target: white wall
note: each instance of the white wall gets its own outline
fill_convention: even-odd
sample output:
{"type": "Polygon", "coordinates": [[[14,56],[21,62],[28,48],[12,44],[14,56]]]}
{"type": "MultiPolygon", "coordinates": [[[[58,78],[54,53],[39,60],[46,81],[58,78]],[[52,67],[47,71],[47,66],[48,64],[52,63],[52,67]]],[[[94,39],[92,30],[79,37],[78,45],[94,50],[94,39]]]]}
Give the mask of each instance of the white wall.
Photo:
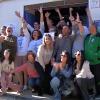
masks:
{"type": "Polygon", "coordinates": [[[62,1],[60,0],[10,0],[2,2],[0,4],[0,27],[4,25],[8,25],[12,24],[14,28],[15,32],[16,30],[15,35],[17,31],[18,34],[18,30],[20,25],[19,23],[20,23],[17,17],[16,17],[14,12],[17,10],[18,12],[19,10],[22,16],[23,14],[24,7],[25,5],[36,4],[41,3],[45,3],[49,1],[49,2],[56,1],[62,1]]]}

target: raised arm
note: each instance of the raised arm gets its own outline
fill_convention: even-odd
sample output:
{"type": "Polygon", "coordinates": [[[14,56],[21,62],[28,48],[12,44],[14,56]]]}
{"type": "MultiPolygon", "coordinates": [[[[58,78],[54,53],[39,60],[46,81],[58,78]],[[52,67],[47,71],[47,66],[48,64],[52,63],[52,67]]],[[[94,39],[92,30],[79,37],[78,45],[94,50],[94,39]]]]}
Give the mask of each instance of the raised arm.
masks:
{"type": "Polygon", "coordinates": [[[77,22],[80,34],[81,36],[82,34],[83,36],[84,28],[80,19],[80,17],[78,13],[77,14],[76,22],[77,22]]]}
{"type": "Polygon", "coordinates": [[[39,8],[40,16],[40,23],[43,22],[44,22],[43,13],[43,8],[41,7],[39,8]]]}
{"type": "Polygon", "coordinates": [[[51,13],[47,12],[45,14],[47,25],[50,30],[51,27],[51,20],[49,18],[50,14],[51,13]]]}
{"type": "Polygon", "coordinates": [[[76,25],[74,16],[72,14],[73,8],[69,8],[69,20],[71,21],[72,25],[72,31],[71,35],[71,39],[73,42],[76,36],[77,30],[78,32],[76,25]]]}
{"type": "Polygon", "coordinates": [[[54,10],[58,13],[60,20],[64,19],[64,18],[61,14],[59,8],[57,8],[54,10]]]}
{"type": "Polygon", "coordinates": [[[91,15],[89,8],[86,8],[86,11],[89,23],[89,28],[93,23],[93,21],[91,15]]]}
{"type": "Polygon", "coordinates": [[[15,15],[20,19],[22,26],[21,24],[22,28],[26,29],[27,28],[27,24],[25,20],[20,14],[20,12],[16,11],[15,10],[15,15]]]}
{"type": "Polygon", "coordinates": [[[72,25],[72,27],[75,26],[75,19],[73,15],[72,14],[73,8],[69,8],[69,20],[71,21],[72,25]]]}
{"type": "Polygon", "coordinates": [[[20,20],[23,28],[26,29],[26,28],[30,30],[31,34],[33,32],[34,28],[26,22],[24,18],[20,15],[20,12],[16,11],[15,10],[15,14],[20,20]]]}
{"type": "Polygon", "coordinates": [[[21,17],[20,13],[17,11],[15,11],[16,16],[20,19],[21,23],[21,26],[23,30],[24,35],[29,39],[30,39],[30,35],[27,28],[27,23],[23,17],[21,17]]]}
{"type": "Polygon", "coordinates": [[[42,33],[43,35],[44,33],[44,29],[45,31],[44,25],[44,21],[43,12],[43,8],[41,6],[39,10],[38,10],[40,13],[40,30],[42,33]]]}

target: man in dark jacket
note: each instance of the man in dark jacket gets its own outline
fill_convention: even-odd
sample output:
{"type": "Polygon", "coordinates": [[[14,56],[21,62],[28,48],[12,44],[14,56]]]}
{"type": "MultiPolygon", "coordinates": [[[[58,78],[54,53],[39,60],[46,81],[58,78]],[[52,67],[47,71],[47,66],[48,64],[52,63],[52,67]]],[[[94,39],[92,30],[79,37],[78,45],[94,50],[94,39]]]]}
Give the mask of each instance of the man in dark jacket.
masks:
{"type": "Polygon", "coordinates": [[[6,49],[10,49],[11,51],[12,57],[14,61],[15,59],[17,48],[17,37],[12,35],[13,31],[12,26],[11,28],[10,26],[6,28],[6,35],[4,40],[2,44],[2,52],[6,49]]]}

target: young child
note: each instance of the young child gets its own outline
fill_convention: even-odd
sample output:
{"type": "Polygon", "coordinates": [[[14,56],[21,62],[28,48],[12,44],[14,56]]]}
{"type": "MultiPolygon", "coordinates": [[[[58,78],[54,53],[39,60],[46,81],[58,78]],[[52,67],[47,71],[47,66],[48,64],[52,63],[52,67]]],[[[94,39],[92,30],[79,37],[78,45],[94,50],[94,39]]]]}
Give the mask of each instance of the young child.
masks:
{"type": "Polygon", "coordinates": [[[8,88],[10,88],[14,90],[18,90],[18,86],[14,84],[12,84],[14,83],[10,81],[12,81],[12,76],[11,72],[13,71],[14,67],[14,63],[12,59],[12,56],[9,49],[6,49],[4,52],[4,54],[0,62],[0,78],[1,86],[1,90],[2,92],[0,94],[1,95],[5,94],[7,92],[8,88]]]}

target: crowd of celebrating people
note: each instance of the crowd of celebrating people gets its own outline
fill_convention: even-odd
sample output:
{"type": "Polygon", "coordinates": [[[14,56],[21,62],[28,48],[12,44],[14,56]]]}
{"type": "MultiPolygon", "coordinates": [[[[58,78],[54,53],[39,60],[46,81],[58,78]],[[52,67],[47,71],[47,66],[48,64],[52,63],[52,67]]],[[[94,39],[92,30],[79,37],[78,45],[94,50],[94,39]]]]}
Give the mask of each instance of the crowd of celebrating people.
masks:
{"type": "Polygon", "coordinates": [[[15,11],[15,14],[21,22],[20,34],[17,37],[13,35],[13,28],[10,26],[2,26],[0,34],[0,81],[1,91],[0,95],[2,95],[6,93],[9,88],[15,91],[21,92],[27,89],[31,89],[33,93],[37,91],[38,95],[42,95],[45,93],[49,94],[54,96],[54,100],[61,100],[62,95],[63,96],[67,96],[71,94],[77,93],[77,95],[81,95],[81,97],[85,100],[90,100],[91,98],[94,100],[95,96],[100,95],[100,76],[99,72],[100,68],[100,34],[97,30],[97,28],[95,24],[92,19],[90,12],[88,8],[86,8],[86,12],[89,24],[89,27],[83,25],[83,21],[80,19],[80,15],[77,11],[74,17],[73,13],[74,9],[73,8],[69,8],[69,18],[66,22],[58,7],[55,10],[59,17],[59,20],[56,26],[55,26],[53,21],[50,17],[50,12],[45,12],[45,15],[41,6],[39,10],[40,16],[40,22],[35,22],[33,23],[33,27],[27,23],[23,17],[22,17],[18,11],[15,11]],[[48,29],[48,33],[45,33],[45,29],[44,18],[46,21],[48,29]]]}

